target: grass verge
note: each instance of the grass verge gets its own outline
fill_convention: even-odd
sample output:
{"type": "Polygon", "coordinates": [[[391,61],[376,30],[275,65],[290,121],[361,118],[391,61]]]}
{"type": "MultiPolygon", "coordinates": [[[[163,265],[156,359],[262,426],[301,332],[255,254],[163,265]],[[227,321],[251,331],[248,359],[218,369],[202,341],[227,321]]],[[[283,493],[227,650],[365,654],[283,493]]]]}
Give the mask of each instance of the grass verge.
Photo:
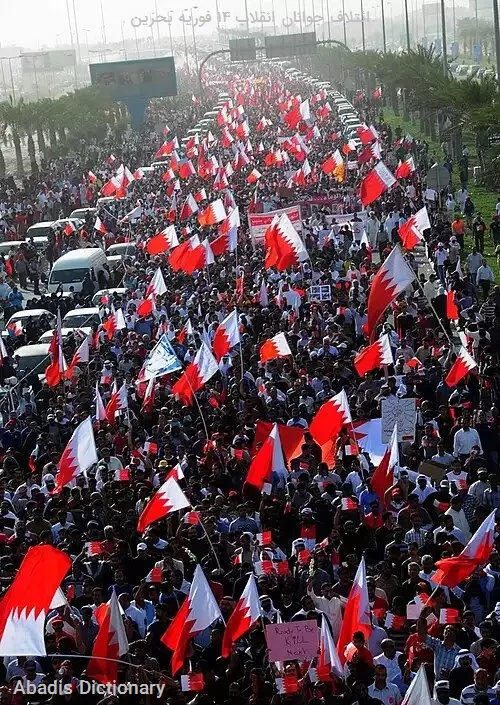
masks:
{"type": "MultiPolygon", "coordinates": [[[[495,213],[495,206],[499,198],[500,194],[481,186],[474,185],[471,179],[468,186],[468,190],[477,212],[481,213],[488,229],[485,235],[485,246],[484,255],[495,273],[496,283],[500,284],[500,267],[494,255],[494,246],[490,236],[489,227],[492,217],[495,213]]],[[[394,129],[399,125],[404,134],[410,134],[414,137],[428,143],[431,158],[442,163],[443,155],[439,142],[431,139],[420,131],[418,124],[413,121],[404,120],[402,116],[396,116],[391,109],[383,109],[384,120],[394,129]]],[[[475,244],[471,231],[466,230],[465,244],[466,250],[462,257],[462,262],[475,244]]],[[[453,185],[456,190],[459,186],[456,173],[454,173],[454,181],[453,185]]],[[[475,154],[475,147],[468,144],[471,154],[475,154]]],[[[472,175],[473,160],[473,155],[470,159],[470,172],[472,175]]]]}

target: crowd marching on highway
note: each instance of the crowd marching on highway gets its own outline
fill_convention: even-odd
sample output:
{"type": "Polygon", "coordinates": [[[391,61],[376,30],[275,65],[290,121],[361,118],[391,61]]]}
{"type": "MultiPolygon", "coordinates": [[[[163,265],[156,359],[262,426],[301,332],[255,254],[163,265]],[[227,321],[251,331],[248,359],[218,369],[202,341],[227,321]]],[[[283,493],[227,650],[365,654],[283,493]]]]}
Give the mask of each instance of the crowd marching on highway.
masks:
{"type": "Polygon", "coordinates": [[[460,189],[439,192],[424,180],[432,161],[426,145],[384,122],[382,89],[348,96],[281,61],[219,67],[210,73],[204,95],[163,100],[150,106],[143,132],[84,146],[70,157],[43,162],[39,175],[0,184],[0,300],[5,320],[0,342],[0,705],[60,704],[277,705],[487,705],[500,703],[500,291],[484,250],[500,251],[500,224],[495,216],[489,229],[467,193],[467,169],[461,162],[460,189]],[[464,239],[470,231],[476,246],[469,252],[464,239]]]}

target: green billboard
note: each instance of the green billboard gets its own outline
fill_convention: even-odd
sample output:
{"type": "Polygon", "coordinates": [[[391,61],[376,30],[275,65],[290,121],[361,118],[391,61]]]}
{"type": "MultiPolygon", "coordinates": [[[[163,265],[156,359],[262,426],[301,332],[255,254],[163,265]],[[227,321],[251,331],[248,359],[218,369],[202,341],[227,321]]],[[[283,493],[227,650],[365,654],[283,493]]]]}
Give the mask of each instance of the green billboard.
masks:
{"type": "Polygon", "coordinates": [[[96,85],[108,92],[112,98],[126,102],[127,100],[139,98],[147,100],[158,97],[164,97],[177,95],[177,86],[174,59],[169,57],[92,64],[89,66],[92,85],[96,85]]]}

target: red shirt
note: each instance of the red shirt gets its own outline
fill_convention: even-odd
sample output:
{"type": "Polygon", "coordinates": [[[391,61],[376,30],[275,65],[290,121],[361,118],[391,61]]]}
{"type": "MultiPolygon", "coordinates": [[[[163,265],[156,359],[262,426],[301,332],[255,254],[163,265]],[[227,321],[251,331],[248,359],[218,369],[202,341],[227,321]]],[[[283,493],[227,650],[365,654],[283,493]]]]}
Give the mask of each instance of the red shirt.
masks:
{"type": "Polygon", "coordinates": [[[382,514],[374,515],[373,513],[369,513],[364,517],[363,522],[369,529],[374,530],[383,526],[382,514]]]}

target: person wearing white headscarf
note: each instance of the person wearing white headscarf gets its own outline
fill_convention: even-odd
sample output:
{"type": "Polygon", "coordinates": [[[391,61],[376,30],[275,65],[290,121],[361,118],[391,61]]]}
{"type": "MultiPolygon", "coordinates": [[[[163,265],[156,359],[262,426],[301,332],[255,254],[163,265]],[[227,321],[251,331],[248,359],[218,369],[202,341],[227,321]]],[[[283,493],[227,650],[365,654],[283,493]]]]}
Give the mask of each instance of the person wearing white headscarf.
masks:
{"type": "Polygon", "coordinates": [[[274,606],[273,602],[269,595],[264,595],[260,597],[261,611],[263,619],[267,620],[270,624],[278,622],[278,618],[280,614],[278,610],[274,606]]]}

